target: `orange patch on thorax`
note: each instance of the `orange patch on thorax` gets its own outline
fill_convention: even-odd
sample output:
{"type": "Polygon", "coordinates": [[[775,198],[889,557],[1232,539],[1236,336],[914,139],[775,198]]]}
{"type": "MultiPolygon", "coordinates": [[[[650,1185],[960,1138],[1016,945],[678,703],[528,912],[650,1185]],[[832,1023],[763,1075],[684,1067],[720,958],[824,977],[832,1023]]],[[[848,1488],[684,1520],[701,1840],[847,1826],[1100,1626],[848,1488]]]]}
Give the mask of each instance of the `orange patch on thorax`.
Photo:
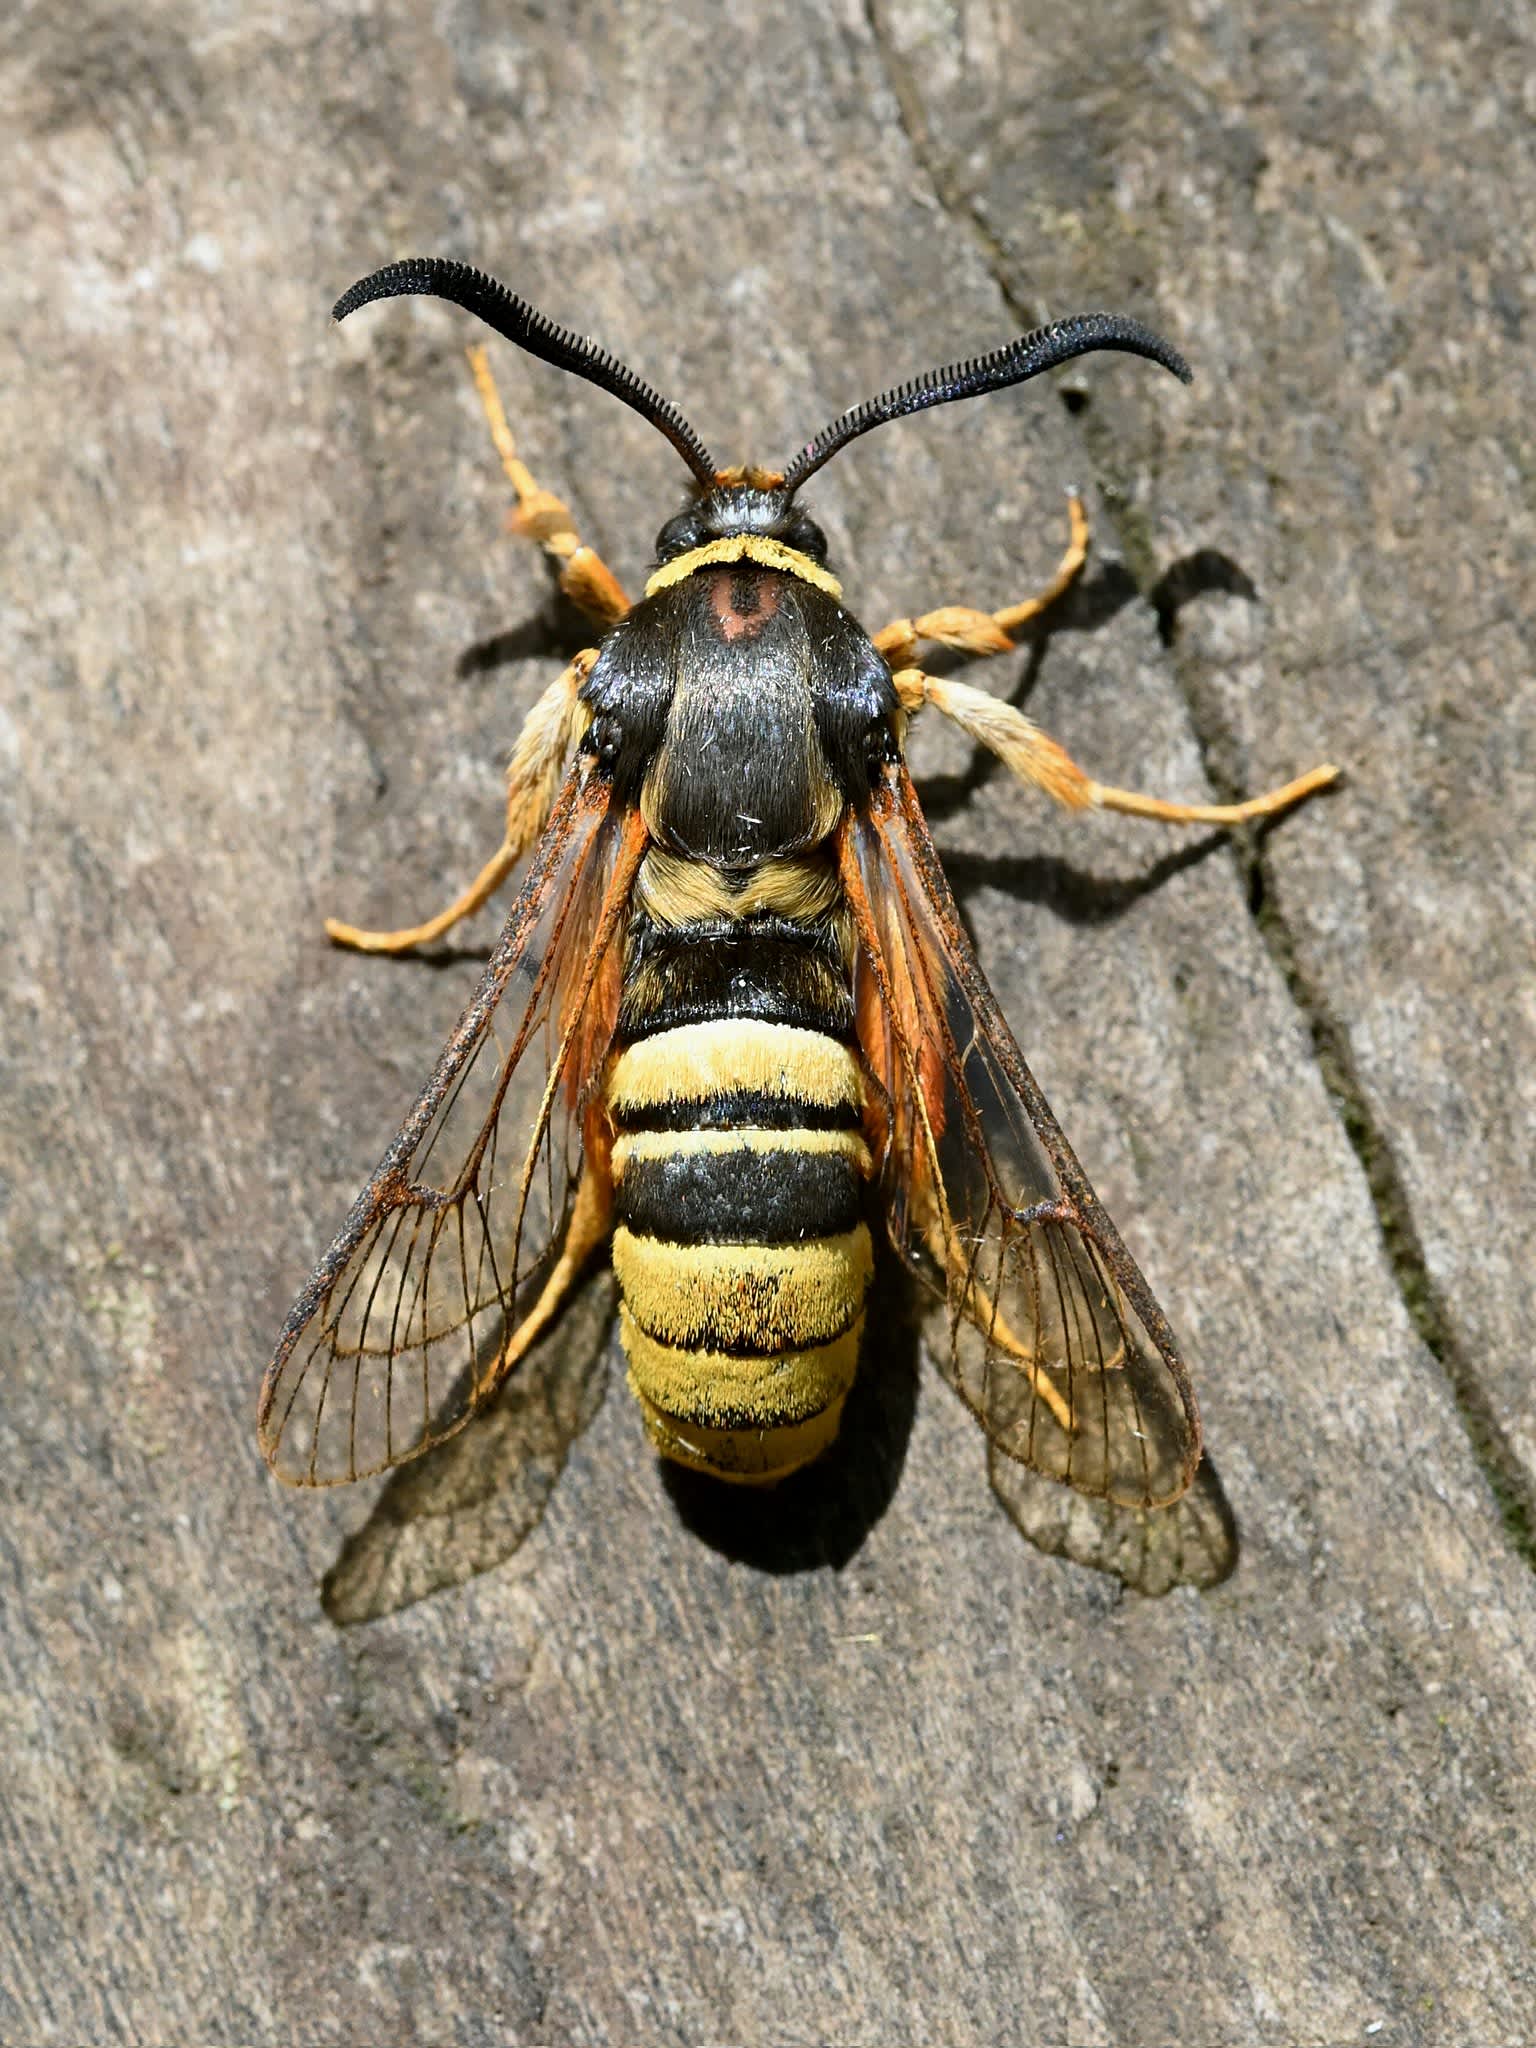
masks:
{"type": "Polygon", "coordinates": [[[778,577],[734,565],[716,570],[710,577],[708,587],[709,606],[723,637],[728,642],[754,638],[779,608],[778,577]]]}

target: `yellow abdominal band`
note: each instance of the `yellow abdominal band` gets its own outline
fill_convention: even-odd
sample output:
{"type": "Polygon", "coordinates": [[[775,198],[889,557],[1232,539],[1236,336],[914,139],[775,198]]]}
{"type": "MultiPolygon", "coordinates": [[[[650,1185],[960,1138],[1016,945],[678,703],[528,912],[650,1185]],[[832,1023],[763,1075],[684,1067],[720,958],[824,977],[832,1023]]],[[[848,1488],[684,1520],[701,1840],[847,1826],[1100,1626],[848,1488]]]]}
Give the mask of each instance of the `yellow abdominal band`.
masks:
{"type": "Polygon", "coordinates": [[[842,587],[837,578],[803,553],[765,535],[741,534],[721,537],[664,564],[648,579],[644,594],[648,598],[709,566],[746,560],[794,576],[826,592],[835,599],[841,599],[842,587]]]}
{"type": "Polygon", "coordinates": [[[733,1090],[754,1091],[828,1108],[845,1105],[856,1110],[862,1101],[862,1078],[858,1061],[847,1047],[821,1033],[781,1023],[752,1019],[709,1020],[676,1027],[637,1042],[622,1054],[613,1068],[607,1091],[609,1105],[620,1115],[679,1101],[702,1101],[733,1090]]]}
{"type": "Polygon", "coordinates": [[[626,1310],[621,1309],[620,1333],[629,1361],[629,1384],[655,1448],[668,1459],[738,1484],[773,1484],[820,1455],[837,1437],[846,1397],[855,1377],[864,1323],[862,1311],[852,1328],[833,1344],[769,1359],[741,1359],[727,1354],[681,1350],[659,1344],[638,1328],[626,1310]],[[710,1423],[711,1404],[726,1389],[750,1399],[761,1419],[748,1425],[710,1423]],[[745,1366],[756,1369],[751,1386],[733,1387],[722,1374],[745,1366]]]}
{"type": "MultiPolygon", "coordinates": [[[[793,1241],[719,1242],[698,1227],[700,1208],[679,1191],[677,1211],[649,1212],[642,1228],[618,1222],[611,1250],[623,1301],[620,1324],[631,1384],[652,1440],[665,1457],[738,1483],[770,1484],[817,1456],[834,1439],[855,1374],[874,1259],[866,1223],[828,1229],[833,1213],[813,1207],[804,1213],[805,1236],[794,1236],[795,1212],[763,1235],[793,1241]]],[[[801,1162],[820,1161],[809,1177],[836,1186],[837,1171],[866,1180],[872,1163],[857,1122],[864,1081],[854,1052],[825,1033],[739,1017],[673,1027],[629,1047],[612,1068],[607,1101],[624,1128],[611,1154],[622,1218],[625,1184],[664,1168],[675,1170],[677,1189],[721,1185],[772,1190],[807,1178],[801,1162]],[[726,1128],[672,1129],[677,1105],[699,1104],[700,1120],[725,1097],[742,1104],[742,1121],[726,1128]],[[803,1114],[811,1126],[829,1115],[846,1128],[773,1128],[803,1114]]],[[[751,1220],[733,1201],[724,1212],[727,1230],[751,1220]]]]}

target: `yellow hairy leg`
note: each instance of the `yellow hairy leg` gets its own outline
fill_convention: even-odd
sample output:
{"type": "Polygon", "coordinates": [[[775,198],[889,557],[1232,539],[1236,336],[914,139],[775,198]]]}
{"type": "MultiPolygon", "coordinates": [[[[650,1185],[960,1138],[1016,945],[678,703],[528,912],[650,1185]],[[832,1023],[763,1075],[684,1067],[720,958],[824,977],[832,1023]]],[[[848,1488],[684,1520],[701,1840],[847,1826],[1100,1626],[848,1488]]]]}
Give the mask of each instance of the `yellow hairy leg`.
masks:
{"type": "MultiPolygon", "coordinates": [[[[596,658],[595,650],[584,650],[534,707],[520,737],[509,767],[507,825],[503,844],[467,889],[440,913],[418,925],[393,931],[365,930],[331,918],[325,921],[326,934],[337,944],[370,953],[397,954],[433,942],[486,903],[506,879],[548,820],[567,751],[580,729],[579,689],[596,658]]],[[[559,585],[574,602],[605,627],[626,615],[631,603],[613,573],[575,531],[569,507],[538,484],[519,456],[484,348],[467,350],[471,372],[503,470],[518,500],[510,520],[513,530],[537,541],[560,566],[559,585]]]]}
{"type": "Polygon", "coordinates": [[[1228,827],[1279,814],[1338,780],[1341,772],[1334,764],[1323,764],[1275,789],[1235,804],[1189,804],[1104,785],[1088,775],[1057,742],[1013,706],[970,686],[907,668],[894,675],[898,698],[909,717],[928,704],[958,725],[968,736],[997,755],[1015,776],[1072,810],[1101,809],[1167,822],[1228,827]]]}
{"type": "Polygon", "coordinates": [[[541,696],[527,718],[509,763],[506,824],[503,844],[464,893],[439,914],[418,925],[394,931],[369,931],[330,918],[325,921],[326,934],[337,944],[371,953],[398,954],[435,940],[487,902],[506,879],[547,823],[560,783],[567,755],[582,728],[585,713],[579,699],[580,688],[596,659],[595,650],[584,650],[541,696]]]}
{"type": "Polygon", "coordinates": [[[1069,542],[1052,580],[1042,591],[1014,605],[991,613],[959,605],[944,606],[913,619],[896,620],[873,636],[874,644],[894,670],[909,666],[924,641],[976,656],[991,655],[1008,651],[1016,644],[1011,633],[1043,612],[1071,586],[1087,559],[1089,530],[1085,507],[1075,491],[1068,498],[1069,542]]]}
{"type": "Polygon", "coordinates": [[[592,549],[580,541],[569,508],[553,494],[539,486],[520,458],[483,347],[473,346],[467,352],[471,372],[504,472],[516,495],[518,505],[510,520],[512,530],[535,540],[559,566],[559,586],[581,608],[605,627],[627,614],[631,603],[614,574],[592,549]]]}

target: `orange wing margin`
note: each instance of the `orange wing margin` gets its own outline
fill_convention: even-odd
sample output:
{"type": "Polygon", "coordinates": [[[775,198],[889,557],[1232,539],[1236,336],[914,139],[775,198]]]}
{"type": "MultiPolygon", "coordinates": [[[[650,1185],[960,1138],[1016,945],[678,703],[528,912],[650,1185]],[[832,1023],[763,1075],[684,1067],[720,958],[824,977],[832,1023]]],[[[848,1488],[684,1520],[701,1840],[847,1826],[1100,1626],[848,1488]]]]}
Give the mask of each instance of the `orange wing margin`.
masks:
{"type": "Polygon", "coordinates": [[[1092,1497],[1136,1508],[1166,1505],[1186,1492],[1199,1461],[1201,1434],[1194,1394],[1168,1324],[1062,1134],[1002,1017],[967,941],[904,764],[890,768],[867,814],[845,822],[839,847],[842,876],[860,941],[856,986],[860,1038],[871,1073],[884,1095],[884,1184],[890,1233],[901,1257],[945,1303],[940,1366],[999,1451],[1092,1497]]]}
{"type": "Polygon", "coordinates": [[[582,1169],[589,1082],[600,1066],[616,1021],[623,923],[646,835],[637,814],[615,812],[608,787],[577,763],[570,772],[482,980],[412,1111],[292,1309],[263,1382],[258,1413],[260,1446],[276,1474],[293,1484],[334,1485],[399,1465],[452,1434],[495,1393],[511,1363],[509,1338],[540,1298],[568,1231],[582,1169]]]}

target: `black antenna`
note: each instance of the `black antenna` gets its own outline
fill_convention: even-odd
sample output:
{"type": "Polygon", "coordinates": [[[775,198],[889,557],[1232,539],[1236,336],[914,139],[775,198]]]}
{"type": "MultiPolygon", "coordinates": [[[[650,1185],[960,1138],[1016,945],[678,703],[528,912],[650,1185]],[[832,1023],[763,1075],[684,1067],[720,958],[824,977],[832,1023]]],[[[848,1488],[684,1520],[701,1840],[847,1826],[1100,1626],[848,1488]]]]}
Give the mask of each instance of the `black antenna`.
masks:
{"type": "Polygon", "coordinates": [[[1080,355],[1099,350],[1121,350],[1156,361],[1188,384],[1193,374],[1181,355],[1152,331],[1133,319],[1101,312],[1081,315],[1029,333],[983,356],[936,369],[864,402],[824,427],[784,471],[783,488],[791,493],[849,442],[888,420],[1019,383],[1080,355]]]}
{"type": "Polygon", "coordinates": [[[527,352],[611,392],[659,429],[706,489],[712,485],[717,468],[699,437],[681,414],[621,362],[589,340],[563,330],[495,280],[472,267],[449,259],[415,259],[392,263],[354,284],[335,304],[332,317],[339,322],[358,308],[378,300],[401,295],[433,295],[460,305],[527,352]]]}

